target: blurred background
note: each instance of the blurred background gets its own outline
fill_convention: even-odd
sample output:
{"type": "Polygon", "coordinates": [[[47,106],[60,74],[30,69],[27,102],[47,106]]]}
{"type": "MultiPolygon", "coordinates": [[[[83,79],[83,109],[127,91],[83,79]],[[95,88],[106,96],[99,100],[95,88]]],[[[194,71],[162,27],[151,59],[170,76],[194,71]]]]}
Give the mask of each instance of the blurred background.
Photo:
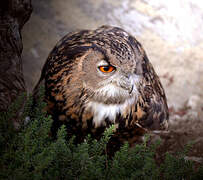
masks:
{"type": "Polygon", "coordinates": [[[80,29],[94,29],[105,24],[121,27],[136,37],[136,38],[143,46],[146,51],[149,58],[161,80],[165,90],[171,115],[170,120],[170,130],[174,131],[178,134],[176,138],[181,146],[189,140],[194,140],[196,144],[195,156],[203,156],[203,60],[203,1],[195,0],[173,0],[169,1],[157,0],[59,0],[32,0],[34,10],[30,19],[23,29],[22,35],[24,47],[23,52],[24,73],[27,86],[30,92],[39,79],[42,67],[49,53],[59,39],[69,32],[80,29]]]}

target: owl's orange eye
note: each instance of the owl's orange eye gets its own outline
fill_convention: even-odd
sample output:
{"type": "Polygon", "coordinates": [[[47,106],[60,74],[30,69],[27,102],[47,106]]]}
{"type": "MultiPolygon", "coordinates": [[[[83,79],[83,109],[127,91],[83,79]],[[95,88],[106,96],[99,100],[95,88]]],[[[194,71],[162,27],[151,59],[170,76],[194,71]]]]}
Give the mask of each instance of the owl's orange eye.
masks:
{"type": "Polygon", "coordinates": [[[105,66],[99,66],[99,70],[104,73],[109,73],[114,71],[115,69],[115,67],[108,65],[110,66],[107,65],[105,66]]]}

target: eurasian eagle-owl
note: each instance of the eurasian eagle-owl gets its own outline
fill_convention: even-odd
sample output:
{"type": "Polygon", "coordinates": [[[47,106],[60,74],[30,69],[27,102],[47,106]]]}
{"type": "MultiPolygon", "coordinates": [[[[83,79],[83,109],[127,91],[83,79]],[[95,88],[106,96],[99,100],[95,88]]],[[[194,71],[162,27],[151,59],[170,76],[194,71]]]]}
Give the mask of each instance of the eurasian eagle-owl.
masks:
{"type": "Polygon", "coordinates": [[[86,30],[70,33],[60,40],[51,52],[43,68],[40,80],[35,88],[35,95],[41,83],[45,85],[45,100],[47,104],[47,112],[52,115],[54,121],[52,129],[56,129],[62,124],[66,124],[68,135],[75,135],[78,142],[83,141],[86,135],[90,134],[97,139],[100,138],[104,130],[112,124],[115,124],[116,129],[114,133],[113,137],[118,144],[127,141],[132,145],[148,130],[153,130],[164,129],[167,127],[168,115],[168,109],[165,94],[161,83],[146,55],[140,43],[132,36],[121,28],[107,26],[103,26],[95,30],[86,30]]]}

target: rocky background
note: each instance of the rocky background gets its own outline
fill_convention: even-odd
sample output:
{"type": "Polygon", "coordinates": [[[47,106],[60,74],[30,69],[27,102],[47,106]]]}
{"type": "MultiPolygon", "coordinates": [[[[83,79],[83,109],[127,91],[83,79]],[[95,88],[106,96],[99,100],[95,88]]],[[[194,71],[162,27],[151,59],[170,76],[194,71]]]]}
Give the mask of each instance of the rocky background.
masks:
{"type": "Polygon", "coordinates": [[[32,2],[34,10],[30,19],[23,29],[22,35],[24,48],[22,58],[23,56],[24,74],[28,90],[31,91],[39,78],[42,67],[50,51],[59,39],[69,32],[78,29],[93,29],[104,24],[119,26],[134,35],[140,41],[147,53],[149,58],[161,80],[165,89],[168,100],[169,109],[170,109],[169,131],[159,136],[164,140],[163,149],[174,152],[183,148],[186,143],[193,141],[194,145],[188,156],[188,158],[198,162],[203,162],[203,32],[203,2],[196,0],[173,0],[169,1],[153,0],[58,0],[35,0],[32,2]]]}

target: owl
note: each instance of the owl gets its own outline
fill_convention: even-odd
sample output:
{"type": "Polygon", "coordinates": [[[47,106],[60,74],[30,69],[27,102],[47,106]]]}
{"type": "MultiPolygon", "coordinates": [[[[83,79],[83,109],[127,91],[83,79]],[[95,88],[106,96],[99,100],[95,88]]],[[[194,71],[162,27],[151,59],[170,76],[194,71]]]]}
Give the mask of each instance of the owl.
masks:
{"type": "Polygon", "coordinates": [[[70,33],[64,37],[58,42],[49,55],[41,73],[41,77],[33,92],[36,96],[40,85],[45,85],[45,95],[44,100],[47,104],[46,110],[48,114],[52,115],[54,121],[52,127],[53,135],[62,124],[66,125],[68,136],[75,135],[77,142],[82,142],[88,133],[95,139],[99,139],[106,128],[112,125],[115,127],[113,135],[111,139],[112,145],[120,145],[126,141],[131,145],[135,144],[145,133],[151,130],[162,130],[167,128],[168,114],[168,110],[166,98],[164,91],[159,79],[147,57],[147,56],[140,43],[131,35],[121,28],[108,26],[102,26],[95,30],[83,30],[76,32],[70,33]]]}

